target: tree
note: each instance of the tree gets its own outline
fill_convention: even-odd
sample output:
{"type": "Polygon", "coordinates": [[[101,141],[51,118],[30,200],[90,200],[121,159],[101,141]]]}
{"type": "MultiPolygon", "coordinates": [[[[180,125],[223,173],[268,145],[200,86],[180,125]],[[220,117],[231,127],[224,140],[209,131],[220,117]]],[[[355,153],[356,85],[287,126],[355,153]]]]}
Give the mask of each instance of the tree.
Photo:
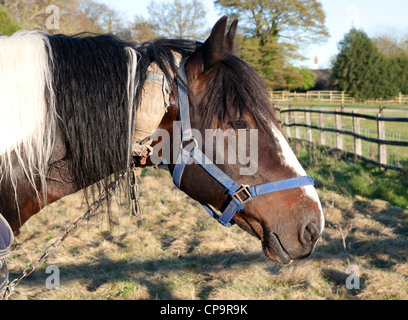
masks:
{"type": "Polygon", "coordinates": [[[401,44],[399,43],[394,39],[385,36],[382,36],[378,37],[373,39],[373,40],[379,50],[387,56],[392,57],[398,56],[400,54],[405,51],[401,46],[401,44]]]}
{"type": "Polygon", "coordinates": [[[390,63],[393,67],[393,77],[392,81],[394,81],[397,88],[400,93],[404,94],[408,94],[408,53],[404,52],[401,52],[398,56],[394,56],[389,58],[392,62],[390,63]]]}
{"type": "Polygon", "coordinates": [[[384,30],[383,33],[374,38],[373,40],[377,47],[385,56],[389,69],[385,72],[388,72],[390,78],[389,81],[393,83],[396,88],[395,91],[396,93],[400,92],[404,94],[408,94],[408,35],[401,32],[397,29],[384,30]]]}
{"type": "Polygon", "coordinates": [[[30,30],[42,30],[49,33],[59,33],[74,34],[82,32],[121,34],[126,27],[122,23],[122,18],[120,14],[106,5],[97,2],[93,0],[73,0],[69,1],[63,0],[0,0],[4,7],[19,23],[24,28],[30,30]],[[50,5],[58,7],[59,29],[48,29],[46,23],[47,19],[51,14],[46,12],[50,5]]]}
{"type": "Polygon", "coordinates": [[[340,90],[348,92],[358,99],[379,98],[386,98],[394,96],[398,94],[398,89],[393,78],[396,73],[395,65],[381,53],[374,43],[363,30],[351,29],[350,31],[339,44],[339,53],[333,65],[333,73],[334,81],[340,90]]]}
{"type": "Polygon", "coordinates": [[[258,38],[261,45],[267,42],[279,41],[290,45],[289,51],[297,49],[299,42],[309,42],[320,41],[324,39],[328,36],[328,32],[325,26],[325,15],[320,2],[316,0],[254,0],[250,1],[244,0],[215,0],[215,5],[222,9],[225,9],[231,15],[240,19],[240,25],[244,26],[245,36],[258,38]]]}
{"type": "Polygon", "coordinates": [[[134,17],[134,20],[129,29],[130,33],[131,33],[130,38],[133,42],[141,43],[158,38],[158,35],[153,24],[150,21],[143,17],[137,15],[137,16],[134,17]]]}
{"type": "Polygon", "coordinates": [[[106,5],[92,0],[82,0],[79,9],[80,12],[83,12],[90,22],[90,27],[96,31],[88,30],[87,31],[99,33],[105,33],[117,35],[119,36],[125,34],[126,24],[123,23],[124,19],[122,14],[106,5]]]}
{"type": "Polygon", "coordinates": [[[204,30],[206,23],[206,12],[200,0],[174,0],[171,2],[158,2],[154,0],[150,2],[148,7],[149,15],[149,21],[150,25],[154,26],[154,31],[159,35],[165,37],[192,39],[197,40],[204,39],[205,33],[208,30],[204,30]]]}
{"type": "Polygon", "coordinates": [[[385,28],[373,38],[373,40],[379,50],[387,56],[390,57],[394,57],[398,56],[402,53],[408,53],[408,35],[397,28],[385,28]]]}
{"type": "Polygon", "coordinates": [[[25,29],[32,30],[41,30],[52,33],[59,33],[63,32],[68,33],[75,32],[77,24],[72,22],[77,18],[81,1],[81,0],[66,1],[62,0],[49,1],[45,0],[1,0],[4,7],[25,29]],[[47,18],[49,15],[45,9],[51,5],[58,7],[59,11],[60,24],[61,30],[48,30],[46,24],[47,18]]]}
{"type": "Polygon", "coordinates": [[[12,19],[2,5],[0,5],[0,35],[7,35],[7,36],[11,35],[17,31],[22,28],[17,22],[12,19]]]}
{"type": "MultiPolygon", "coordinates": [[[[309,44],[325,40],[328,36],[328,32],[325,26],[325,15],[320,2],[316,0],[254,0],[250,1],[242,0],[215,0],[216,6],[230,15],[240,19],[240,25],[243,31],[243,35],[240,39],[239,52],[242,58],[250,63],[263,77],[267,85],[273,88],[280,88],[285,86],[285,79],[289,75],[293,75],[298,71],[290,67],[290,62],[296,59],[303,59],[299,49],[309,44]]],[[[299,73],[296,77],[302,77],[299,73]]]]}
{"type": "Polygon", "coordinates": [[[304,68],[303,68],[299,70],[299,71],[302,76],[302,81],[301,85],[298,88],[303,91],[306,91],[314,87],[316,83],[317,75],[317,74],[308,69],[304,68]]]}

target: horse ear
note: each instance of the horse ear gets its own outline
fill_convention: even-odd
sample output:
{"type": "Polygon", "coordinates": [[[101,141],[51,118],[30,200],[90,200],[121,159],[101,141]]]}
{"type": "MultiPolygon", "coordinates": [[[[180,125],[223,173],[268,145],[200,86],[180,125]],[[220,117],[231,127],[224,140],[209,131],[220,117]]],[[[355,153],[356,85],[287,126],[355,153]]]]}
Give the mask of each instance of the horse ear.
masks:
{"type": "Polygon", "coordinates": [[[225,37],[225,41],[227,48],[227,49],[230,53],[234,53],[235,51],[235,42],[237,30],[238,23],[238,19],[234,19],[230,27],[229,31],[225,37]]]}
{"type": "Polygon", "coordinates": [[[223,16],[223,17],[219,19],[212,29],[211,33],[209,37],[205,42],[206,62],[205,71],[211,68],[219,62],[224,56],[227,49],[225,41],[225,33],[227,21],[227,16],[223,16]]]}

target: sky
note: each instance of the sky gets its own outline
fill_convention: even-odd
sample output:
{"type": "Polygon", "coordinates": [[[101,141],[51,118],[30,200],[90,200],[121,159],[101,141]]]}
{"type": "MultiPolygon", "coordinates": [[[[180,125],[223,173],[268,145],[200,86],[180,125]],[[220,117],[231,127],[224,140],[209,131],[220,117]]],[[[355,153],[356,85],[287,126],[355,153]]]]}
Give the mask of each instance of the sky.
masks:
{"type": "MultiPolygon", "coordinates": [[[[325,43],[321,43],[317,45],[310,45],[301,52],[307,60],[295,62],[296,65],[302,67],[313,68],[316,56],[318,63],[318,68],[330,68],[332,59],[338,52],[338,48],[337,44],[341,41],[352,26],[363,29],[371,38],[385,32],[408,34],[408,0],[339,0],[320,0],[326,15],[326,26],[330,34],[330,38],[325,43]]],[[[131,21],[135,15],[148,17],[147,7],[150,0],[97,0],[106,4],[122,13],[131,21]]],[[[212,26],[224,14],[214,8],[214,0],[201,0],[208,12],[207,16],[208,26],[212,26]]],[[[158,0],[161,1],[170,1],[168,0],[158,0]]]]}

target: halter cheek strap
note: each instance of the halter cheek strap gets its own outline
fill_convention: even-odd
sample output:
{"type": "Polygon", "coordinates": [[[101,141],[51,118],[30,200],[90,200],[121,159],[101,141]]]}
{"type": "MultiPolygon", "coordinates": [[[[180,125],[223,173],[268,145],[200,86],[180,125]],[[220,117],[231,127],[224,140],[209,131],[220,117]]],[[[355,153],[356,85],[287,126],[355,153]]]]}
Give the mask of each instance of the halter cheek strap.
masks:
{"type": "Polygon", "coordinates": [[[253,186],[239,185],[215,165],[198,147],[197,142],[192,134],[189,109],[188,91],[186,87],[187,81],[183,64],[179,69],[178,74],[180,81],[178,81],[179,112],[181,123],[181,137],[180,152],[173,171],[173,183],[180,189],[183,172],[189,160],[193,159],[195,163],[199,164],[206,172],[225,188],[228,193],[229,203],[220,215],[210,206],[206,204],[202,204],[208,213],[217,220],[224,226],[232,225],[231,221],[235,214],[243,209],[245,203],[258,196],[285,190],[314,185],[313,179],[309,176],[303,176],[290,179],[271,182],[253,186]],[[182,146],[187,142],[193,143],[193,148],[189,152],[182,146]]]}

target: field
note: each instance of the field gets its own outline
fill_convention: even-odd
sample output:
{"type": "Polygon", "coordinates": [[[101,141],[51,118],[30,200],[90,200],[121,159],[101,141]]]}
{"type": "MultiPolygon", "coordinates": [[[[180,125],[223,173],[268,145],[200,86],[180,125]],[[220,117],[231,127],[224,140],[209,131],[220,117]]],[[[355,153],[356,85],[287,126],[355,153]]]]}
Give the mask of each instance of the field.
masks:
{"type": "MultiPolygon", "coordinates": [[[[256,300],[316,299],[345,300],[384,299],[408,299],[408,210],[408,177],[391,172],[384,173],[369,165],[350,163],[339,154],[317,153],[314,147],[301,145],[293,148],[299,149],[300,161],[316,181],[326,220],[326,227],[315,251],[309,258],[283,267],[266,259],[257,240],[237,227],[224,228],[209,217],[199,205],[175,188],[167,172],[150,169],[144,171],[141,185],[143,214],[139,219],[130,215],[128,202],[125,195],[114,197],[110,220],[106,212],[89,220],[74,234],[66,239],[59,249],[27,279],[22,280],[11,300],[28,299],[54,300],[69,299],[123,299],[256,300]],[[60,272],[60,288],[51,290],[46,287],[47,276],[46,266],[56,265],[60,272]],[[358,267],[360,289],[347,289],[348,267],[352,265],[358,267]],[[378,185],[376,178],[381,180],[395,197],[384,201],[386,194],[371,192],[366,180],[378,185]],[[362,187],[347,176],[347,170],[353,175],[360,174],[362,187]]],[[[59,236],[69,224],[86,210],[82,192],[65,198],[47,208],[27,222],[13,246],[10,262],[11,279],[15,279],[29,262],[43,254],[43,250],[59,236]]]]}

